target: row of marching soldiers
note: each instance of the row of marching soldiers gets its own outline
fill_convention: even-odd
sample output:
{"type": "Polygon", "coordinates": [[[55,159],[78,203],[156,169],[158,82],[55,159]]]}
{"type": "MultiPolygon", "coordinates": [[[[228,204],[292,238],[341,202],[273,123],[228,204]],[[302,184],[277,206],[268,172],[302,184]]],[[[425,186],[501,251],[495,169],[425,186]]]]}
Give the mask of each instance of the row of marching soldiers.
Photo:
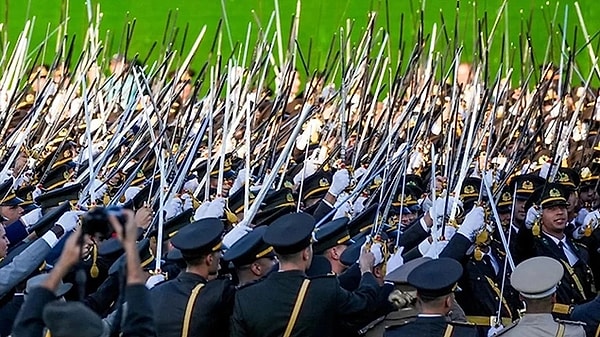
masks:
{"type": "MultiPolygon", "coordinates": [[[[484,206],[488,197],[481,187],[489,183],[473,176],[464,180],[459,198],[442,194],[447,177],[435,176],[437,193],[428,192],[425,179],[416,174],[406,175],[405,184],[394,197],[387,220],[378,218],[379,204],[338,205],[361,170],[351,172],[343,168],[317,171],[305,178],[300,201],[292,175],[286,187],[269,193],[251,225],[236,220],[243,217],[244,169],[226,165],[223,182],[230,187],[228,198],[218,197],[199,206],[180,193],[167,205],[162,244],[158,243],[153,210],[147,206],[153,179],[138,171],[133,196],[124,198],[121,211],[111,213],[100,207],[88,211],[70,210],[80,197],[82,184],[69,183],[68,175],[62,175],[58,188],[15,188],[16,180],[10,176],[3,184],[0,279],[2,334],[25,336],[45,326],[56,336],[96,336],[120,330],[126,335],[189,336],[264,336],[329,335],[410,336],[420,334],[458,336],[514,335],[519,336],[597,336],[600,304],[596,291],[599,262],[598,237],[600,165],[576,169],[560,167],[552,184],[542,177],[551,170],[546,163],[536,172],[512,175],[500,194],[496,208],[503,234],[489,225],[492,210],[484,206]],[[156,244],[166,245],[160,274],[154,274],[156,244]],[[451,204],[460,206],[456,222],[447,221],[451,204]],[[52,302],[56,297],[82,301],[69,306],[52,302]],[[118,225],[109,228],[96,224],[100,218],[118,225]],[[118,322],[118,318],[141,316],[139,320],[118,322]],[[378,222],[382,224],[376,233],[371,230],[378,222]],[[303,211],[296,212],[299,200],[303,211]]],[[[376,178],[356,202],[363,203],[380,182],[376,178]]],[[[191,189],[206,167],[199,166],[185,185],[191,189]]],[[[71,166],[73,157],[62,160],[55,167],[71,166]]],[[[215,171],[210,174],[213,188],[219,173],[215,171]]]]}
{"type": "MultiPolygon", "coordinates": [[[[449,178],[431,170],[431,165],[410,163],[420,174],[403,174],[402,184],[388,200],[379,200],[379,186],[391,183],[375,176],[365,188],[357,191],[355,182],[369,170],[368,158],[353,170],[341,165],[322,165],[304,156],[311,147],[298,141],[294,156],[277,189],[254,184],[256,171],[244,168],[244,160],[229,152],[222,172],[212,171],[204,159],[196,162],[181,189],[162,207],[157,207],[161,179],[155,168],[157,159],[150,150],[135,157],[134,164],[91,183],[93,193],[84,193],[85,151],[79,150],[75,127],[46,145],[42,154],[23,148],[2,179],[0,210],[0,327],[2,336],[40,336],[47,330],[54,336],[220,336],[491,336],[598,336],[600,305],[596,290],[600,266],[598,221],[600,165],[590,160],[589,165],[550,165],[542,151],[525,171],[508,172],[506,185],[495,177],[479,174],[475,164],[469,177],[462,182],[459,196],[447,192],[449,178]],[[246,192],[250,203],[263,188],[269,189],[252,221],[244,221],[246,192]],[[194,193],[205,176],[209,176],[209,194],[200,205],[194,193]],[[158,213],[162,211],[166,222],[159,228],[158,213]],[[359,195],[351,204],[345,200],[349,194],[359,195]],[[159,244],[165,253],[156,257],[159,244]],[[244,186],[248,176],[252,186],[244,186]]],[[[106,173],[128,151],[125,143],[106,165],[106,173]]],[[[297,102],[291,101],[288,114],[298,113],[297,102]]],[[[309,131],[304,142],[314,143],[309,131]]],[[[511,149],[497,157],[511,157],[511,149]]]]}

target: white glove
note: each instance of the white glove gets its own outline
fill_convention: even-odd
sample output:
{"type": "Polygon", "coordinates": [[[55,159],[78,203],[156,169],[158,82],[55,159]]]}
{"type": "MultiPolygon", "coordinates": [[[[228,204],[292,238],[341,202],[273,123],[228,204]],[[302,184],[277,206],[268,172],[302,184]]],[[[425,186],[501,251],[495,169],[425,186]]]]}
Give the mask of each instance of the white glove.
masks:
{"type": "Polygon", "coordinates": [[[527,212],[525,223],[526,228],[530,229],[532,228],[534,223],[541,215],[541,211],[540,211],[534,207],[530,207],[527,212]]]}
{"type": "Polygon", "coordinates": [[[38,185],[32,193],[32,196],[33,200],[34,200],[43,193],[43,192],[39,186],[38,185]]]}
{"type": "MultiPolygon", "coordinates": [[[[296,144],[296,148],[301,151],[305,150],[307,146],[314,142],[318,140],[318,136],[321,130],[322,122],[315,118],[311,118],[307,123],[301,135],[297,139],[296,144]]],[[[306,104],[303,109],[309,109],[310,105],[306,104]]]]}
{"type": "MultiPolygon", "coordinates": [[[[374,257],[374,262],[373,266],[376,266],[380,264],[384,261],[383,256],[383,248],[381,243],[373,243],[371,238],[368,234],[365,241],[361,247],[360,251],[363,252],[365,251],[367,245],[370,244],[370,252],[373,253],[374,257]]],[[[360,256],[359,259],[355,262],[359,264],[360,258],[360,256]]]]}
{"type": "Polygon", "coordinates": [[[206,218],[205,213],[206,215],[207,210],[210,205],[210,203],[211,202],[207,201],[203,203],[196,209],[194,216],[194,221],[197,221],[201,219],[206,218]]]}
{"type": "Polygon", "coordinates": [[[352,206],[353,212],[353,216],[355,216],[361,213],[364,209],[365,208],[364,203],[367,199],[366,197],[362,196],[361,196],[357,198],[352,206]]]}
{"type": "Polygon", "coordinates": [[[74,229],[77,225],[78,224],[79,216],[85,213],[84,211],[68,211],[61,216],[56,223],[56,225],[58,225],[62,227],[65,233],[70,231],[74,229]]]}
{"type": "MultiPolygon", "coordinates": [[[[367,244],[371,244],[370,248],[370,252],[373,253],[374,257],[374,262],[373,266],[376,266],[380,264],[384,261],[383,256],[383,249],[381,243],[372,243],[372,241],[370,237],[370,235],[368,235],[366,240],[361,247],[360,251],[362,252],[365,251],[367,244]]],[[[359,264],[360,258],[360,256],[359,259],[355,262],[359,264]]]]}
{"type": "Polygon", "coordinates": [[[444,250],[448,243],[448,241],[438,241],[434,243],[431,243],[429,248],[425,254],[423,254],[423,257],[429,257],[433,259],[438,258],[440,253],[444,250]]]}
{"type": "Polygon", "coordinates": [[[417,246],[418,251],[420,252],[422,256],[426,256],[425,255],[429,250],[431,248],[432,242],[429,241],[429,237],[425,239],[417,246]]]}
{"type": "Polygon", "coordinates": [[[498,332],[499,332],[504,329],[504,326],[501,324],[497,325],[499,326],[491,326],[489,330],[488,331],[487,336],[490,337],[496,336],[498,332]]]}
{"type": "Polygon", "coordinates": [[[225,199],[221,197],[219,197],[210,202],[209,206],[208,206],[204,215],[204,218],[219,218],[223,216],[226,203],[225,204],[225,199]]]}
{"type": "Polygon", "coordinates": [[[151,289],[159,283],[165,281],[166,279],[164,275],[162,274],[156,274],[149,277],[146,282],[145,285],[147,289],[151,289]]]}
{"type": "Polygon", "coordinates": [[[350,214],[352,214],[352,206],[349,201],[347,201],[338,207],[338,208],[332,219],[333,220],[335,220],[344,217],[349,217],[350,214]]]}
{"type": "Polygon", "coordinates": [[[459,233],[467,238],[473,243],[476,233],[484,225],[485,219],[485,210],[481,207],[474,207],[466,216],[463,222],[460,226],[457,233],[459,233]]]}
{"type": "Polygon", "coordinates": [[[170,219],[179,214],[183,211],[183,203],[181,199],[177,197],[173,197],[165,206],[163,209],[166,213],[165,219],[170,219]]]}
{"type": "Polygon", "coordinates": [[[141,190],[141,188],[137,187],[133,186],[135,187],[130,187],[126,189],[124,193],[125,201],[126,202],[133,199],[141,190]]]}
{"type": "Polygon", "coordinates": [[[224,245],[228,248],[230,247],[247,234],[252,231],[252,228],[247,225],[244,221],[243,221],[238,224],[230,231],[224,236],[222,241],[224,245]]]}
{"type": "Polygon", "coordinates": [[[378,243],[373,243],[370,250],[373,254],[375,258],[375,260],[373,266],[376,266],[384,262],[383,247],[381,243],[377,242],[378,243]]]}
{"type": "Polygon", "coordinates": [[[403,246],[398,248],[398,249],[395,253],[391,254],[389,258],[388,258],[386,270],[386,276],[388,275],[404,264],[404,261],[402,255],[404,248],[403,246]]]}
{"type": "Polygon", "coordinates": [[[98,179],[94,179],[94,181],[91,186],[90,188],[92,192],[92,199],[95,200],[101,200],[108,187],[108,185],[103,183],[102,181],[98,179]]]}
{"type": "Polygon", "coordinates": [[[37,208],[24,215],[20,218],[24,225],[28,228],[30,227],[38,221],[42,216],[42,210],[41,208],[37,208]]]}
{"type": "Polygon", "coordinates": [[[418,200],[418,204],[420,204],[423,211],[423,212],[427,213],[431,208],[433,204],[433,203],[429,197],[424,197],[426,198],[420,199],[418,200]]]}
{"type": "Polygon", "coordinates": [[[244,168],[239,171],[235,180],[229,192],[229,195],[232,195],[237,191],[244,186],[247,172],[247,168],[244,168]]]}
{"type": "Polygon", "coordinates": [[[452,211],[453,207],[459,207],[462,209],[463,205],[461,201],[453,196],[449,196],[447,201],[445,197],[437,198],[432,204],[432,205],[429,209],[429,214],[433,221],[435,226],[440,224],[443,220],[444,214],[446,217],[450,216],[452,211]]]}
{"type": "Polygon", "coordinates": [[[575,225],[579,226],[587,224],[585,221],[586,217],[591,213],[590,211],[584,208],[581,208],[577,213],[577,215],[575,219],[574,220],[575,225]]]}
{"type": "Polygon", "coordinates": [[[181,195],[180,198],[182,200],[183,204],[182,209],[183,207],[183,211],[186,211],[193,208],[193,202],[192,197],[187,193],[185,193],[181,195]]]}
{"type": "Polygon", "coordinates": [[[303,150],[307,147],[309,140],[310,142],[310,136],[308,133],[304,132],[298,136],[295,146],[300,151],[305,151],[303,150]]]}
{"type": "Polygon", "coordinates": [[[594,230],[598,226],[600,218],[600,212],[598,211],[588,212],[584,219],[582,224],[576,228],[573,232],[573,238],[577,240],[582,239],[585,235],[585,231],[587,227],[587,225],[591,226],[591,229],[594,230]]]}
{"type": "Polygon", "coordinates": [[[318,168],[318,165],[313,160],[309,159],[308,159],[304,161],[304,162],[302,170],[296,174],[293,178],[293,181],[295,185],[297,185],[301,183],[304,179],[310,176],[316,172],[318,168]]]}
{"type": "Polygon", "coordinates": [[[339,169],[333,176],[331,185],[329,188],[328,193],[336,197],[348,187],[350,183],[350,177],[349,173],[347,169],[339,169]]]}
{"type": "Polygon", "coordinates": [[[185,182],[183,188],[185,191],[194,192],[197,188],[199,185],[198,179],[196,177],[185,182]]]}

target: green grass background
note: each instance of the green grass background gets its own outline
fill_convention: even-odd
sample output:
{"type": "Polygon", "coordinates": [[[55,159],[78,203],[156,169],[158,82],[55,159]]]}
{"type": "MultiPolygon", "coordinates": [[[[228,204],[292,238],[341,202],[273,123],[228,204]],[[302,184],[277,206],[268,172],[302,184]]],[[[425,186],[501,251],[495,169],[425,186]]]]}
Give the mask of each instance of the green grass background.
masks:
{"type": "MultiPolygon", "coordinates": [[[[445,20],[448,36],[453,37],[457,2],[448,0],[429,0],[425,2],[413,0],[334,0],[302,0],[299,43],[305,56],[310,59],[310,67],[323,66],[333,35],[350,19],[354,26],[353,37],[356,42],[367,22],[367,13],[375,10],[378,14],[377,27],[390,27],[393,58],[397,57],[400,37],[400,17],[404,16],[403,39],[409,52],[415,40],[420,17],[418,10],[424,6],[424,25],[426,34],[430,32],[434,23],[438,24],[439,41],[437,50],[443,54],[448,52],[442,28],[442,14],[445,20]]],[[[174,47],[186,53],[203,25],[207,25],[207,32],[194,61],[194,67],[198,68],[206,59],[220,19],[222,15],[221,0],[92,0],[93,7],[100,3],[103,14],[100,34],[103,38],[109,36],[105,42],[106,56],[124,50],[124,40],[122,36],[127,22],[136,22],[132,40],[129,47],[128,55],[139,53],[141,59],[147,55],[152,44],[155,40],[158,44],[149,60],[155,60],[163,49],[162,42],[169,11],[172,12],[169,32],[179,29],[174,47]],[[188,32],[185,44],[181,43],[186,28],[188,32]]],[[[13,47],[26,19],[36,16],[31,45],[35,46],[42,41],[48,30],[52,31],[60,23],[61,14],[67,6],[70,19],[68,29],[69,36],[76,35],[76,49],[80,51],[87,24],[87,14],[85,1],[37,0],[0,0],[0,20],[4,25],[2,36],[2,46],[8,41],[13,47]]],[[[561,35],[550,31],[551,20],[557,5],[557,1],[508,0],[508,21],[501,20],[490,58],[491,65],[496,68],[500,62],[501,36],[508,30],[513,66],[519,66],[519,36],[528,30],[534,46],[534,53],[538,63],[543,59],[549,37],[552,37],[552,57],[557,63],[559,55],[561,35]]],[[[223,54],[228,55],[232,43],[245,41],[248,23],[252,23],[252,40],[256,40],[258,21],[265,27],[274,8],[274,0],[224,0],[232,42],[225,26],[223,32],[223,54]]],[[[470,61],[474,58],[474,39],[477,21],[487,17],[489,31],[502,0],[483,0],[479,1],[460,1],[458,38],[464,45],[463,60],[470,61]]],[[[588,32],[591,36],[600,29],[600,9],[595,0],[579,0],[587,26],[588,32]]],[[[579,23],[572,1],[559,1],[556,25],[563,25],[566,5],[568,14],[567,33],[569,44],[573,43],[575,28],[579,23]]],[[[279,0],[283,36],[287,38],[296,4],[296,0],[279,0]]],[[[586,49],[577,56],[577,62],[583,73],[590,70],[590,59],[586,49]]],[[[48,63],[52,61],[56,41],[55,37],[50,39],[44,61],[48,63]]],[[[579,28],[576,35],[577,49],[583,45],[584,39],[579,28]]],[[[596,39],[592,44],[597,51],[600,39],[596,39]]]]}

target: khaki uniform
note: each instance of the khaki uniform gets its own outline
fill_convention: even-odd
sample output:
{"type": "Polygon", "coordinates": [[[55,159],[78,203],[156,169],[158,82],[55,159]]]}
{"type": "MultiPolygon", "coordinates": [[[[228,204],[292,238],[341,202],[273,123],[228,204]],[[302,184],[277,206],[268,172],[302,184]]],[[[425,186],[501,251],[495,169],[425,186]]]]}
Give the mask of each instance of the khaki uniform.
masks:
{"type": "Polygon", "coordinates": [[[497,333],[495,336],[510,337],[520,337],[524,336],[531,337],[586,337],[583,326],[577,322],[563,321],[555,321],[550,313],[545,314],[526,314],[512,325],[497,333]]]}
{"type": "Polygon", "coordinates": [[[368,326],[361,330],[361,332],[367,331],[363,336],[372,337],[383,337],[386,327],[392,327],[406,324],[418,316],[418,312],[413,306],[407,307],[391,312],[382,319],[374,321],[368,326]]]}
{"type": "MultiPolygon", "coordinates": [[[[380,319],[373,322],[366,327],[360,330],[359,334],[368,337],[380,337],[384,336],[385,329],[388,328],[404,325],[410,322],[416,318],[418,314],[418,310],[413,306],[410,306],[396,310],[390,313],[380,319]]],[[[453,306],[449,316],[450,320],[458,322],[466,322],[466,317],[462,309],[455,300],[453,302],[453,306]]]]}

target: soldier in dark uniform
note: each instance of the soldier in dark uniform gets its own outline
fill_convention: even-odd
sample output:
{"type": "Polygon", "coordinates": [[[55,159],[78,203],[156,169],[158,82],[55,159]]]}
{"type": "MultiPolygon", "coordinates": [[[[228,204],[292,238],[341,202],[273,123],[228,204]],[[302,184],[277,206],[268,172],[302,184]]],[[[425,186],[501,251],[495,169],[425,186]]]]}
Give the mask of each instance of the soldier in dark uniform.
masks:
{"type": "MultiPolygon", "coordinates": [[[[386,282],[393,283],[394,289],[386,299],[393,305],[394,310],[375,320],[360,330],[360,334],[369,337],[379,337],[383,336],[385,329],[406,324],[412,321],[417,317],[418,313],[416,305],[416,289],[407,282],[408,275],[417,267],[426,262],[432,259],[428,257],[420,257],[407,262],[388,273],[385,277],[386,282]]],[[[466,322],[466,317],[461,307],[453,300],[453,306],[448,314],[448,318],[453,321],[466,322]]]]}
{"type": "Polygon", "coordinates": [[[277,261],[272,246],[265,243],[262,237],[268,226],[260,226],[247,234],[232,245],[223,256],[223,260],[233,264],[238,286],[242,286],[256,281],[266,276],[273,268],[277,261]]]}
{"type": "Polygon", "coordinates": [[[187,265],[187,269],[178,275],[176,279],[168,281],[158,285],[151,291],[154,307],[154,318],[158,337],[205,336],[229,336],[228,321],[231,314],[235,289],[233,283],[228,279],[219,279],[209,280],[217,275],[221,253],[221,239],[224,228],[223,222],[216,218],[206,218],[187,225],[176,234],[171,241],[172,245],[181,251],[187,265]]]}
{"type": "Polygon", "coordinates": [[[516,263],[535,256],[546,256],[554,258],[562,264],[566,271],[557,290],[557,302],[564,304],[575,304],[584,302],[595,297],[594,280],[589,264],[589,256],[586,248],[567,237],[564,231],[568,220],[567,208],[568,204],[567,199],[569,193],[560,184],[548,183],[547,185],[539,189],[532,195],[531,200],[541,206],[541,215],[539,223],[535,223],[530,230],[520,230],[517,237],[518,242],[515,257],[516,263]]]}
{"type": "Polygon", "coordinates": [[[392,304],[396,310],[391,312],[386,315],[380,317],[363,328],[364,335],[370,337],[378,337],[383,336],[386,327],[393,327],[406,324],[413,320],[417,317],[418,312],[415,305],[416,299],[416,289],[407,283],[407,278],[412,270],[431,259],[427,257],[421,257],[410,261],[390,272],[385,278],[385,282],[392,282],[394,285],[394,290],[389,294],[388,299],[392,304]]]}
{"type": "MultiPolygon", "coordinates": [[[[468,321],[477,325],[480,336],[487,336],[487,331],[490,326],[495,326],[500,302],[501,320],[505,326],[511,323],[513,318],[517,318],[520,302],[517,295],[510,286],[509,282],[503,282],[504,268],[506,261],[506,252],[501,243],[493,239],[486,230],[477,231],[484,223],[484,209],[476,206],[465,218],[461,226],[440,255],[442,257],[450,257],[460,262],[464,268],[464,272],[459,281],[459,285],[462,291],[456,294],[457,301],[463,308],[467,316],[468,321]],[[470,248],[476,243],[475,249],[470,248]]],[[[507,276],[511,275],[507,271],[507,276]]]]}
{"type": "Polygon", "coordinates": [[[455,336],[477,336],[477,332],[474,326],[468,324],[449,321],[445,316],[450,312],[454,298],[454,290],[463,272],[462,266],[455,260],[448,258],[442,258],[426,262],[415,268],[408,276],[408,283],[417,288],[417,299],[419,310],[417,318],[409,323],[387,329],[385,335],[387,337],[418,336],[444,337],[455,336]]]}
{"type": "Polygon", "coordinates": [[[555,181],[561,185],[566,193],[565,197],[568,203],[567,210],[567,223],[564,232],[569,238],[573,238],[573,233],[577,227],[576,222],[577,215],[580,209],[581,209],[579,197],[580,176],[576,170],[569,168],[560,168],[558,171],[555,181]]]}
{"type": "Polygon", "coordinates": [[[237,291],[232,322],[232,337],[243,336],[259,336],[263,337],[278,336],[333,336],[335,323],[343,322],[346,317],[365,311],[374,304],[379,287],[372,273],[374,258],[372,253],[364,252],[360,257],[362,276],[361,285],[354,293],[341,289],[334,275],[316,277],[309,279],[304,272],[310,267],[312,256],[311,237],[315,221],[312,216],[302,213],[293,213],[282,216],[270,225],[264,235],[264,241],[273,246],[280,262],[279,272],[273,272],[265,279],[237,291]]]}
{"type": "MultiPolygon", "coordinates": [[[[334,215],[330,213],[333,209],[338,197],[350,184],[350,172],[346,169],[340,169],[331,177],[331,184],[324,180],[322,185],[323,191],[327,191],[323,197],[318,203],[315,210],[312,214],[317,221],[328,221],[334,215]]],[[[308,207],[308,203],[304,205],[308,207]]],[[[318,182],[321,183],[321,178],[318,182]]],[[[310,176],[307,180],[311,178],[310,176]]]]}
{"type": "Polygon", "coordinates": [[[511,237],[516,238],[516,235],[520,229],[525,227],[525,222],[527,213],[527,209],[525,207],[526,202],[536,189],[544,185],[545,181],[538,176],[531,174],[521,175],[512,177],[509,181],[509,188],[507,191],[510,195],[512,197],[516,189],[516,197],[514,201],[513,218],[513,222],[511,225],[511,230],[512,232],[511,237]]]}
{"type": "Polygon", "coordinates": [[[331,270],[338,275],[344,272],[348,268],[341,261],[341,257],[350,242],[350,235],[347,228],[348,218],[342,217],[322,225],[315,230],[314,237],[316,241],[313,245],[314,255],[323,255],[331,265],[331,270]]]}

